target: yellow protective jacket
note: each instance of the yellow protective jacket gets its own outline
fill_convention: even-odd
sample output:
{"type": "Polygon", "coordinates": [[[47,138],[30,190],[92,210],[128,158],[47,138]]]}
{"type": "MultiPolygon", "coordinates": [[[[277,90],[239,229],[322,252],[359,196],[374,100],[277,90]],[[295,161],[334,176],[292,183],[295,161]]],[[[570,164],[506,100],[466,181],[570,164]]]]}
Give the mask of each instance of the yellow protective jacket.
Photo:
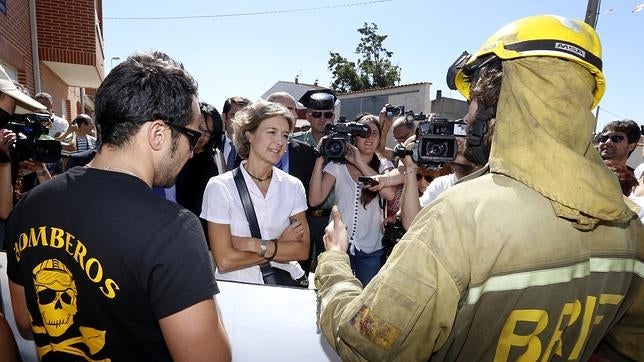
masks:
{"type": "Polygon", "coordinates": [[[625,202],[615,178],[604,167],[590,142],[594,121],[590,112],[592,79],[585,69],[569,62],[551,58],[525,58],[503,62],[504,75],[490,160],[490,173],[450,188],[419,214],[380,272],[364,289],[352,275],[347,256],[341,252],[326,252],[320,255],[315,280],[322,309],[320,321],[324,335],[344,360],[463,360],[587,360],[603,339],[616,350],[633,359],[644,360],[644,299],[641,286],[644,275],[644,236],[642,223],[625,202]]]}

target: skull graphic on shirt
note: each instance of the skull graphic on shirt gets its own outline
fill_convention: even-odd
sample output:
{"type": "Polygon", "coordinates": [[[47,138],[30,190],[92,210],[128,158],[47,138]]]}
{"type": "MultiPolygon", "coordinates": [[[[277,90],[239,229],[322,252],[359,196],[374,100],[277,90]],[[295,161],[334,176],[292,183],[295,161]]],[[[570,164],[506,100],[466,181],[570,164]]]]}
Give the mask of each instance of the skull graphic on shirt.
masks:
{"type": "Polygon", "coordinates": [[[70,326],[74,324],[74,317],[77,312],[77,290],[73,276],[70,271],[63,263],[56,259],[48,259],[39,264],[33,269],[34,285],[37,297],[38,305],[47,334],[54,337],[58,337],[65,333],[70,326]]]}

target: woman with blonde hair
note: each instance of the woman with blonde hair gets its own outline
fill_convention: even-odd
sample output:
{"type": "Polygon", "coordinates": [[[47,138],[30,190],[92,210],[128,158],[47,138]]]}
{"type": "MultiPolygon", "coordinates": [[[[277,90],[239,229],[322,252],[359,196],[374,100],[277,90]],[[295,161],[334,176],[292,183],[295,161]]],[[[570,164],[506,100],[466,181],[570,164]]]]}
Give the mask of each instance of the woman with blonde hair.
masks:
{"type": "Polygon", "coordinates": [[[216,279],[229,280],[263,284],[272,282],[266,277],[267,269],[281,275],[288,274],[296,286],[306,286],[306,275],[296,260],[304,260],[308,258],[310,238],[305,213],[307,207],[305,191],[301,181],[273,166],[282,156],[286,150],[289,137],[293,129],[294,121],[289,110],[280,104],[263,101],[259,101],[237,112],[234,119],[235,134],[234,138],[236,151],[243,160],[238,168],[210,179],[204,194],[201,217],[207,220],[210,244],[216,265],[216,279]],[[261,236],[252,236],[252,220],[248,219],[235,177],[246,186],[261,236]]]}

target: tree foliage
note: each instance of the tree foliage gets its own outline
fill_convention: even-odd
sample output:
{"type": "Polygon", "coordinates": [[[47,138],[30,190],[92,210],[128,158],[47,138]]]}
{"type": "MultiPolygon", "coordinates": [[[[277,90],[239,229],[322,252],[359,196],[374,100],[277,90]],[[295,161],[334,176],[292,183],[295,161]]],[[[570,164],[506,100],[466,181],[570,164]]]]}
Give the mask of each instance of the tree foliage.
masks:
{"type": "Polygon", "coordinates": [[[331,86],[333,90],[342,93],[380,87],[395,86],[400,80],[401,68],[397,65],[393,65],[390,59],[394,53],[383,48],[383,43],[388,36],[378,34],[378,26],[374,23],[368,24],[364,22],[364,26],[357,30],[362,36],[358,45],[355,51],[360,57],[357,62],[353,62],[342,56],[338,53],[330,52],[330,58],[328,63],[328,67],[333,76],[333,81],[331,86]]]}

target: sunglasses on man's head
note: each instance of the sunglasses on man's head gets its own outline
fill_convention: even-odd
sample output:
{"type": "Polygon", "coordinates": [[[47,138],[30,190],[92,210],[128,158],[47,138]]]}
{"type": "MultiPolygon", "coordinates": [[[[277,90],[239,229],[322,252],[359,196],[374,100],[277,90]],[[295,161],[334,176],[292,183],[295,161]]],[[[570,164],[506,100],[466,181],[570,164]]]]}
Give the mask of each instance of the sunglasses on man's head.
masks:
{"type": "Polygon", "coordinates": [[[606,143],[609,138],[613,143],[619,143],[623,141],[624,141],[625,137],[626,136],[613,134],[614,135],[603,135],[598,137],[598,142],[601,143],[606,143]]]}
{"type": "Polygon", "coordinates": [[[334,115],[334,113],[329,111],[327,112],[322,112],[317,111],[313,112],[310,112],[311,116],[314,118],[321,118],[323,114],[324,118],[329,119],[333,117],[334,115]]]}
{"type": "Polygon", "coordinates": [[[191,152],[193,151],[202,135],[202,132],[177,125],[167,122],[165,122],[169,127],[184,135],[188,140],[191,152]]]}
{"type": "Polygon", "coordinates": [[[418,182],[419,181],[423,178],[429,183],[431,183],[433,181],[433,177],[429,175],[426,175],[416,174],[416,178],[418,182]]]}

